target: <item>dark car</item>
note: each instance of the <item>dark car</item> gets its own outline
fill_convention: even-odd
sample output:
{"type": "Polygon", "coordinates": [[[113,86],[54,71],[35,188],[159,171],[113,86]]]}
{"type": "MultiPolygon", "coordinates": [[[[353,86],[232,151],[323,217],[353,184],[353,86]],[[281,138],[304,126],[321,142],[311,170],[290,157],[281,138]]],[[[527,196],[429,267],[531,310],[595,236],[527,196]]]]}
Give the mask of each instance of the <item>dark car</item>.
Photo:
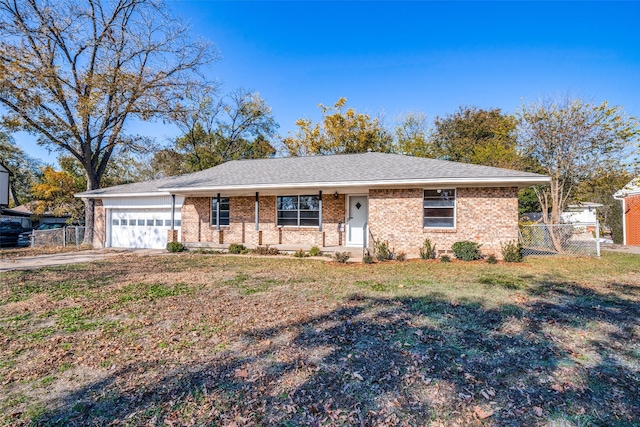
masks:
{"type": "Polygon", "coordinates": [[[0,224],[0,247],[13,247],[17,246],[18,236],[24,231],[20,222],[12,221],[2,221],[0,224]]]}

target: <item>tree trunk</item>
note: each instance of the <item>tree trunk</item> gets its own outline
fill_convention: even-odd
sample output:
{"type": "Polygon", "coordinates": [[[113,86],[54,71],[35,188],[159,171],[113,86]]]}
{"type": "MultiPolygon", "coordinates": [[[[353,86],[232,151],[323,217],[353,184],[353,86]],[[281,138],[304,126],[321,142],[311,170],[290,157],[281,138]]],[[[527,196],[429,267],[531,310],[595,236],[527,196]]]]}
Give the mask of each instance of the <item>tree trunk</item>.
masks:
{"type": "MultiPolygon", "coordinates": [[[[94,229],[95,213],[95,199],[91,198],[86,198],[88,199],[84,199],[85,207],[85,233],[82,245],[89,245],[93,246],[94,229]]],[[[93,174],[87,174],[87,191],[98,189],[100,187],[99,183],[99,179],[93,174]]]]}

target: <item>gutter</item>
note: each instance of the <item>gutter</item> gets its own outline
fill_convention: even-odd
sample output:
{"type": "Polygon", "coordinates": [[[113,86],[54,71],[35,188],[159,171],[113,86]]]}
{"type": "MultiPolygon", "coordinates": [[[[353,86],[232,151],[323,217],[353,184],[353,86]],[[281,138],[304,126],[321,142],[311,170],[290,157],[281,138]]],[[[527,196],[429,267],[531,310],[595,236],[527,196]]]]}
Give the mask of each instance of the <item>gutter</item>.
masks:
{"type": "Polygon", "coordinates": [[[622,215],[623,237],[623,245],[627,246],[626,245],[627,243],[626,226],[626,222],[625,203],[625,199],[626,195],[619,195],[616,192],[613,196],[614,199],[622,202],[622,215]]]}

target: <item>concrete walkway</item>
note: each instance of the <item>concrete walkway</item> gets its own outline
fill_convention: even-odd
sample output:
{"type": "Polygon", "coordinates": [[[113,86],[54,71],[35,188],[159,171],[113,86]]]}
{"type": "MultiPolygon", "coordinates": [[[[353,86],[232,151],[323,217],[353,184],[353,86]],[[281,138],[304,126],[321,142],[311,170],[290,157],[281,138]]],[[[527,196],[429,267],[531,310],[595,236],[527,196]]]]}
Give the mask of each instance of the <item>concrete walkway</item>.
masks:
{"type": "Polygon", "coordinates": [[[628,246],[613,244],[602,244],[601,246],[601,250],[606,251],[622,252],[624,253],[635,254],[640,255],[640,246],[628,246]]]}
{"type": "Polygon", "coordinates": [[[15,270],[27,270],[45,267],[72,264],[83,263],[96,261],[124,254],[145,255],[154,255],[165,254],[168,252],[163,249],[102,249],[98,250],[92,250],[33,256],[5,258],[0,258],[0,273],[15,270]]]}

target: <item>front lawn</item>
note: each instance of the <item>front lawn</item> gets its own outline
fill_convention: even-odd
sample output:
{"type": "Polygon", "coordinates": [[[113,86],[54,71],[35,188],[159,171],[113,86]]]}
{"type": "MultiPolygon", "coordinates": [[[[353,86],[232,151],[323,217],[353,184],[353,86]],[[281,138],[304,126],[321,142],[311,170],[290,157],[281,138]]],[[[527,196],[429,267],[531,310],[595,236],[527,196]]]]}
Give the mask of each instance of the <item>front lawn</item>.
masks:
{"type": "Polygon", "coordinates": [[[613,426],[640,425],[640,256],[607,253],[601,258],[537,258],[518,264],[411,262],[368,265],[346,265],[306,259],[241,257],[184,253],[169,256],[141,257],[129,254],[94,263],[0,274],[0,425],[76,425],[323,425],[592,425],[613,426]]]}

